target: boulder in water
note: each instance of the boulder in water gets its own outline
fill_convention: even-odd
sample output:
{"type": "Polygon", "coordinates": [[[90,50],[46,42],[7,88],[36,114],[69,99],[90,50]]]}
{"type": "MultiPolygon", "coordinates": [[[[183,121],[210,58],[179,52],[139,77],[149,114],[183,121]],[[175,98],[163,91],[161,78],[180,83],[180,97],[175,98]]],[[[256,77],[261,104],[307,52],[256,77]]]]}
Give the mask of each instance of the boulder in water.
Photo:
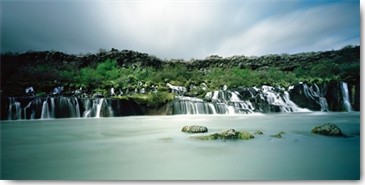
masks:
{"type": "Polygon", "coordinates": [[[224,140],[229,139],[237,139],[239,134],[239,132],[233,129],[230,129],[225,131],[221,133],[220,134],[220,138],[222,139],[226,139],[224,140]]]}
{"type": "Polygon", "coordinates": [[[344,136],[344,135],[339,127],[338,128],[335,124],[329,123],[327,123],[322,125],[314,127],[311,132],[317,134],[325,135],[330,136],[344,136]]]}
{"type": "Polygon", "coordinates": [[[271,137],[280,138],[282,138],[282,134],[284,134],[286,133],[282,131],[274,135],[271,135],[271,137]]]}
{"type": "Polygon", "coordinates": [[[237,131],[233,129],[229,129],[221,133],[216,133],[208,135],[202,136],[193,137],[202,140],[215,140],[219,139],[226,140],[246,140],[253,139],[254,137],[253,135],[246,131],[237,131]]]}
{"type": "Polygon", "coordinates": [[[253,133],[256,135],[263,135],[263,132],[259,130],[258,129],[257,131],[253,133]]]}
{"type": "Polygon", "coordinates": [[[203,126],[196,125],[192,125],[190,126],[185,126],[182,128],[182,132],[193,133],[203,133],[208,132],[208,131],[207,127],[203,126]]]}
{"type": "Polygon", "coordinates": [[[238,138],[238,139],[245,140],[253,139],[255,137],[253,135],[246,131],[241,131],[240,133],[239,131],[238,138]]]}

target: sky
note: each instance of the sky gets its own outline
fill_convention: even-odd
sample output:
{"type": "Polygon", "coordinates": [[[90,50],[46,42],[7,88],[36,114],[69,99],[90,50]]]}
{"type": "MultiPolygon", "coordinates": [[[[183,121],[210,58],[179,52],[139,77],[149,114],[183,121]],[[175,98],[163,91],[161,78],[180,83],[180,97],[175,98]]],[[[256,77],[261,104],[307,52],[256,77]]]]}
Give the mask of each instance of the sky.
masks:
{"type": "Polygon", "coordinates": [[[255,56],[270,54],[291,54],[312,51],[320,51],[340,49],[348,45],[360,45],[360,0],[240,0],[160,1],[122,1],[110,0],[106,1],[86,0],[0,0],[1,22],[0,28],[1,40],[1,52],[17,52],[55,50],[71,54],[78,54],[95,53],[102,49],[109,50],[113,48],[120,50],[133,50],[154,55],[163,59],[201,59],[211,55],[216,55],[227,57],[236,55],[255,56]]]}

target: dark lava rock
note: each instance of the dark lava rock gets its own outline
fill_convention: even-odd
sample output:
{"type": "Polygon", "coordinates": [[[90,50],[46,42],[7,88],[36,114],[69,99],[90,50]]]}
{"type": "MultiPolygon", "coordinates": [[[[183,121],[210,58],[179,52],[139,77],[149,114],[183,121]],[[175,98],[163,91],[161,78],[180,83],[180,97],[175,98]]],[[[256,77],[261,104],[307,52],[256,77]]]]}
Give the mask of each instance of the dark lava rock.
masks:
{"type": "Polygon", "coordinates": [[[338,128],[335,124],[329,123],[325,123],[327,124],[322,124],[324,125],[314,127],[311,132],[317,134],[325,135],[330,136],[344,136],[344,135],[339,127],[338,128]]]}
{"type": "Polygon", "coordinates": [[[185,126],[182,128],[182,132],[193,133],[203,133],[208,132],[208,131],[207,127],[203,126],[193,125],[189,126],[185,126]]]}

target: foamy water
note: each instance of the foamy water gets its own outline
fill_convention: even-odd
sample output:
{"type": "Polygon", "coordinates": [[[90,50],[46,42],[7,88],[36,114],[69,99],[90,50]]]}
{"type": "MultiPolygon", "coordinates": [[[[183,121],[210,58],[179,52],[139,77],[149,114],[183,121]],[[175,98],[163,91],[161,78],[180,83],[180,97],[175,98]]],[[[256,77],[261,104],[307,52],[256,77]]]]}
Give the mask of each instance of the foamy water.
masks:
{"type": "Polygon", "coordinates": [[[333,113],[311,112],[313,113],[296,113],[244,115],[230,116],[226,115],[218,116],[211,115],[197,116],[151,116],[87,119],[65,119],[22,121],[4,121],[0,124],[1,128],[1,179],[61,179],[84,180],[278,180],[294,179],[299,180],[338,179],[360,179],[360,116],[359,112],[333,113]],[[210,130],[207,134],[219,132],[232,128],[238,130],[245,130],[252,133],[259,129],[264,135],[255,135],[255,139],[244,141],[202,141],[191,138],[192,134],[181,133],[182,126],[194,124],[205,126],[210,130]],[[331,137],[316,135],[310,132],[313,127],[327,122],[336,123],[348,137],[344,138],[331,137]],[[284,130],[283,138],[279,139],[270,136],[284,130]]]}

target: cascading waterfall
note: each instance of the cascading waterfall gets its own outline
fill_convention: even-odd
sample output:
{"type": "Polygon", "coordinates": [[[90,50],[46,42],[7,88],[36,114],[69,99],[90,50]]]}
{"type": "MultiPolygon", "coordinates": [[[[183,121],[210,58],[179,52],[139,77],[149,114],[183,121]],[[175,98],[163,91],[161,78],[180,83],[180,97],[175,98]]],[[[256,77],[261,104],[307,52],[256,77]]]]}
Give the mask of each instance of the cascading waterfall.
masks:
{"type": "Polygon", "coordinates": [[[326,99],[321,94],[321,92],[319,88],[316,84],[314,84],[310,87],[309,88],[307,84],[303,84],[304,91],[304,95],[309,99],[311,99],[318,103],[321,107],[321,111],[328,111],[328,104],[326,99]]]}
{"type": "Polygon", "coordinates": [[[349,99],[349,95],[348,84],[345,82],[341,82],[340,85],[342,96],[344,110],[348,111],[352,111],[352,107],[349,99]]]}
{"type": "Polygon", "coordinates": [[[206,102],[205,102],[201,99],[197,98],[193,98],[180,96],[176,98],[178,99],[178,100],[174,102],[174,106],[173,111],[174,109],[174,114],[214,114],[216,113],[214,105],[210,103],[206,102]]]}
{"type": "Polygon", "coordinates": [[[205,97],[205,101],[201,99],[186,97],[177,96],[177,101],[174,102],[174,114],[245,114],[257,112],[308,112],[309,110],[298,107],[294,102],[290,100],[289,93],[282,88],[274,87],[264,85],[259,88],[256,87],[248,89],[249,88],[240,89],[232,91],[224,90],[208,92],[205,97]],[[242,95],[239,93],[240,91],[242,95]]]}
{"type": "Polygon", "coordinates": [[[41,115],[41,119],[47,119],[51,118],[49,108],[47,101],[46,99],[43,103],[41,115]]]}
{"type": "Polygon", "coordinates": [[[27,119],[28,117],[27,115],[28,111],[30,111],[30,115],[29,119],[35,119],[35,110],[31,108],[32,104],[32,102],[29,102],[27,106],[26,107],[25,106],[23,110],[24,112],[24,117],[22,118],[27,119]]]}
{"type": "Polygon", "coordinates": [[[51,107],[50,114],[51,118],[55,118],[55,105],[54,98],[53,97],[49,98],[51,99],[51,107]]]}
{"type": "Polygon", "coordinates": [[[64,118],[75,118],[86,117],[90,118],[103,117],[109,117],[131,115],[140,115],[143,113],[137,103],[126,100],[110,99],[103,98],[87,99],[79,99],[75,97],[68,97],[59,96],[55,97],[18,98],[12,97],[8,98],[8,105],[5,119],[11,120],[28,119],[41,119],[64,118]]]}
{"type": "Polygon", "coordinates": [[[13,120],[22,119],[21,114],[22,116],[21,108],[21,106],[20,102],[16,101],[15,98],[11,97],[13,98],[9,98],[9,103],[8,116],[8,120],[13,120]]]}
{"type": "Polygon", "coordinates": [[[114,113],[113,109],[110,104],[106,99],[102,98],[101,99],[97,99],[91,100],[90,99],[86,100],[85,105],[85,110],[83,114],[83,117],[93,117],[97,118],[104,117],[113,117],[114,115],[114,113]]]}
{"type": "Polygon", "coordinates": [[[99,100],[99,101],[96,105],[96,116],[94,117],[99,118],[100,118],[100,114],[101,110],[104,100],[103,98],[99,100]]]}
{"type": "Polygon", "coordinates": [[[253,105],[248,101],[242,101],[238,96],[237,92],[223,91],[216,91],[212,92],[208,92],[206,96],[210,96],[211,102],[207,102],[201,99],[181,96],[176,97],[177,100],[173,104],[174,114],[243,114],[252,113],[254,109],[253,105]]]}
{"type": "MultiPolygon", "coordinates": [[[[284,88],[262,85],[264,86],[247,88],[242,87],[229,90],[223,90],[207,92],[204,99],[181,96],[177,96],[173,103],[166,110],[166,114],[246,114],[258,112],[264,113],[277,112],[306,112],[310,110],[298,107],[289,97],[297,94],[289,94],[284,88]]],[[[77,118],[81,117],[94,118],[145,114],[143,109],[135,102],[127,100],[109,99],[105,98],[81,99],[74,97],[53,96],[54,97],[8,98],[9,103],[7,108],[8,114],[4,117],[10,120],[23,119],[39,119],[62,118],[77,118]]],[[[310,87],[306,84],[299,84],[303,86],[300,92],[304,93],[300,96],[319,104],[322,111],[328,110],[327,102],[318,86],[314,84],[310,87]]],[[[349,99],[349,92],[347,84],[343,82],[340,85],[343,98],[343,105],[345,110],[352,111],[349,99]]]]}

